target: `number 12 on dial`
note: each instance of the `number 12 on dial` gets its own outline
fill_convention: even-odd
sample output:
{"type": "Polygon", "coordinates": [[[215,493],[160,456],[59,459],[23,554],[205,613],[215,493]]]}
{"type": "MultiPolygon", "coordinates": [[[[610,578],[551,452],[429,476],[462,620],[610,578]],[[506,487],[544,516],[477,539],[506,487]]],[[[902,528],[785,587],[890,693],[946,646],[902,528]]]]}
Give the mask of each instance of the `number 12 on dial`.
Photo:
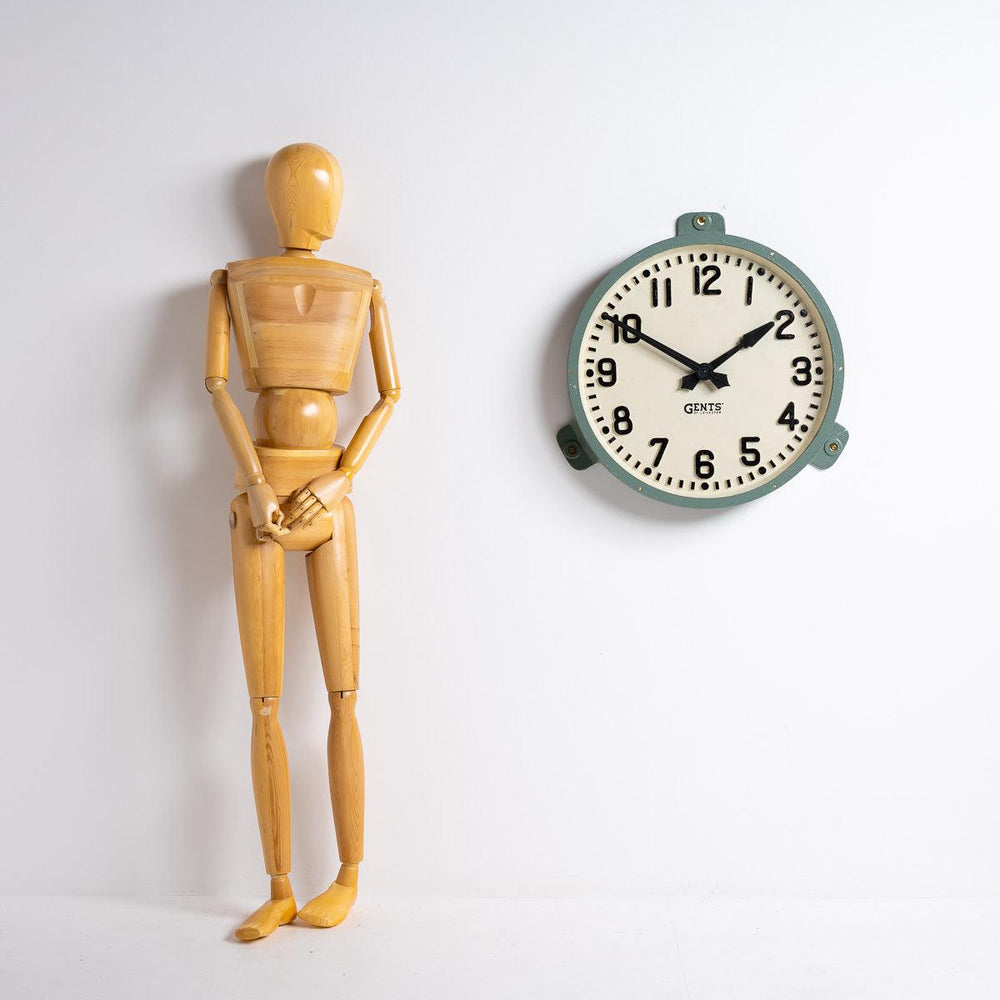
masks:
{"type": "Polygon", "coordinates": [[[742,503],[772,493],[808,464],[827,469],[840,456],[849,436],[836,419],[843,383],[843,358],[839,335],[830,310],[814,285],[794,264],[762,245],[726,234],[723,217],[713,213],[692,213],[679,218],[675,237],[638,252],[614,268],[593,293],[576,325],[569,352],[568,387],[574,419],[556,435],[564,455],[574,468],[584,469],[598,461],[621,482],[652,499],[683,506],[718,507],[742,503]]]}

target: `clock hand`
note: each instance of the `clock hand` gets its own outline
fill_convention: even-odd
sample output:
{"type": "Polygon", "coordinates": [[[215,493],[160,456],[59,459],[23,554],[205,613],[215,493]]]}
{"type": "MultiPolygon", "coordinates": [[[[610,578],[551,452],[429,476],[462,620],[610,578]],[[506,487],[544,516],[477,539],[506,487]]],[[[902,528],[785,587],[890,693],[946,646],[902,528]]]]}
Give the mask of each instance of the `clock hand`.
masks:
{"type": "Polygon", "coordinates": [[[690,369],[693,374],[685,377],[681,384],[688,379],[695,378],[695,383],[703,378],[711,381],[718,389],[729,384],[728,379],[724,374],[716,374],[708,370],[708,366],[703,366],[677,351],[605,312],[601,314],[601,318],[640,339],[690,369]]]}
{"type": "MultiPolygon", "coordinates": [[[[713,360],[706,365],[698,366],[697,370],[686,376],[681,381],[681,387],[685,389],[693,389],[699,381],[709,376],[705,372],[714,373],[716,368],[734,356],[740,351],[755,346],[774,326],[775,322],[771,321],[744,334],[736,345],[713,360]]],[[[727,379],[725,384],[729,384],[727,379]]]]}

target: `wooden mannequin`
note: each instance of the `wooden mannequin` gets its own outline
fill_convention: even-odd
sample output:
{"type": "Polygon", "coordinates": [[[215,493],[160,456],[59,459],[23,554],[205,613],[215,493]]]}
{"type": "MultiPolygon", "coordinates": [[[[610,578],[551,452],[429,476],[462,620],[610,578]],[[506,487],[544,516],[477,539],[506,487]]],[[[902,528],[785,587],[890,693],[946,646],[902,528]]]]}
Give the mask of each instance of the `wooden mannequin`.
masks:
{"type": "Polygon", "coordinates": [[[346,494],[390,417],[401,392],[381,285],[368,272],[315,257],[314,251],[333,235],[341,203],[342,175],[335,157],[319,146],[301,143],[280,149],[266,167],[265,186],[283,255],[231,263],[211,276],[205,384],[237,465],[237,496],[231,505],[230,520],[237,612],[252,715],[251,768],[265,867],[271,878],[270,898],[235,931],[241,941],[258,939],[296,918],[326,928],[341,923],[355,900],[363,843],[364,783],[361,741],[355,715],[358,676],[359,624],[354,511],[346,494]],[[331,711],[328,745],[330,787],[341,868],[330,887],[297,912],[290,883],[290,815],[287,758],[278,716],[282,682],[284,625],[284,552],[304,550],[314,620],[331,711]],[[334,444],[338,418],[334,398],[349,391],[367,316],[379,398],[344,449],[334,444]],[[254,440],[227,389],[231,319],[245,388],[259,395],[253,412],[254,440]]]}

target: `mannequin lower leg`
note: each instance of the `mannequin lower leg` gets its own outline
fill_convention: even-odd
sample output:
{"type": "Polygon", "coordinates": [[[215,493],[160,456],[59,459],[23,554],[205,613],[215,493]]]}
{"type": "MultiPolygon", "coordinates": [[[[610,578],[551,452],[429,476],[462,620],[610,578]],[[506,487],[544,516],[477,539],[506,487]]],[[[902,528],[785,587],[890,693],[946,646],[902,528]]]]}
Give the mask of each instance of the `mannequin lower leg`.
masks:
{"type": "Polygon", "coordinates": [[[363,856],[364,818],[364,770],[361,738],[355,712],[357,691],[332,692],[329,696],[331,716],[328,738],[328,755],[330,790],[340,860],[343,865],[357,867],[363,856]]]}
{"type": "Polygon", "coordinates": [[[280,698],[252,698],[251,703],[253,722],[251,740],[251,768],[256,808],[266,871],[272,876],[286,876],[290,870],[290,799],[287,754],[283,735],[278,718],[280,698]]]}
{"type": "Polygon", "coordinates": [[[330,692],[331,719],[328,740],[329,775],[331,795],[341,867],[336,879],[327,890],[308,903],[299,913],[299,919],[318,927],[331,927],[340,923],[347,915],[357,896],[358,866],[363,856],[364,814],[364,771],[361,739],[355,712],[357,691],[330,692]]]}
{"type": "Polygon", "coordinates": [[[252,698],[253,724],[251,742],[251,764],[254,793],[266,870],[271,877],[270,899],[246,919],[236,932],[236,938],[244,941],[255,940],[268,935],[279,926],[290,922],[297,914],[288,874],[290,867],[290,812],[287,755],[278,716],[279,698],[252,698]]]}

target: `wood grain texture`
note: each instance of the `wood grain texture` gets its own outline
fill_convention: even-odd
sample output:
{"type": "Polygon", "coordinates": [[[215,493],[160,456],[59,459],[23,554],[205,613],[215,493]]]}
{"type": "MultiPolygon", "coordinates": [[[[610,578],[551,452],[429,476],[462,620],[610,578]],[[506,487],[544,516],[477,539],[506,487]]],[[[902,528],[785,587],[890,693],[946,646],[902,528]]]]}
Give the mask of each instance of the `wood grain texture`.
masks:
{"type": "Polygon", "coordinates": [[[290,800],[287,753],[284,738],[278,719],[279,698],[252,698],[251,705],[253,720],[251,739],[251,770],[258,823],[266,871],[271,875],[287,874],[291,867],[290,800]]]}
{"type": "Polygon", "coordinates": [[[263,482],[263,474],[258,454],[239,409],[229,393],[225,382],[221,379],[206,379],[206,385],[212,396],[212,404],[240,473],[249,482],[263,482]]]}
{"type": "Polygon", "coordinates": [[[323,391],[297,387],[268,389],[261,391],[254,407],[253,422],[256,444],[270,448],[313,449],[328,449],[334,447],[338,423],[336,406],[332,395],[323,391]]]}
{"type": "Polygon", "coordinates": [[[357,692],[331,692],[329,696],[331,711],[331,718],[328,741],[329,778],[339,857],[343,864],[358,865],[363,858],[364,822],[364,773],[362,744],[356,716],[357,692]]]}
{"type": "Polygon", "coordinates": [[[230,317],[228,309],[228,296],[226,286],[226,270],[216,270],[211,274],[208,312],[205,375],[206,380],[213,378],[228,379],[230,332],[230,317]]]}
{"type": "Polygon", "coordinates": [[[388,313],[380,280],[373,279],[373,284],[370,311],[370,332],[369,336],[373,359],[377,386],[381,395],[396,391],[397,395],[393,398],[398,399],[400,384],[388,313]]]}
{"type": "Polygon", "coordinates": [[[328,693],[353,690],[358,687],[360,654],[360,627],[355,517],[352,502],[345,498],[330,515],[331,539],[306,557],[308,581],[316,634],[328,693]]]}
{"type": "Polygon", "coordinates": [[[334,156],[321,146],[309,143],[294,143],[277,151],[268,163],[265,173],[265,188],[280,246],[313,251],[334,234],[342,200],[343,180],[340,165],[334,156]]]}
{"type": "Polygon", "coordinates": [[[280,544],[274,540],[257,541],[250,515],[247,497],[241,494],[231,503],[230,514],[231,542],[238,623],[249,695],[254,698],[280,697],[282,688],[285,602],[285,578],[284,553],[280,544]]]}
{"type": "Polygon", "coordinates": [[[366,271],[313,257],[296,255],[260,258],[227,264],[229,305],[244,384],[249,391],[278,387],[314,388],[339,395],[349,391],[371,300],[372,278],[366,271]]]}
{"type": "MultiPolygon", "coordinates": [[[[255,446],[263,477],[279,498],[286,498],[311,480],[339,468],[344,448],[337,446],[327,449],[275,449],[262,446],[255,446]]],[[[249,481],[238,468],[234,484],[237,490],[245,490],[249,481]]]]}
{"type": "Polygon", "coordinates": [[[278,150],[267,167],[265,186],[284,255],[232,262],[211,277],[204,381],[237,466],[237,495],[230,512],[237,613],[252,714],[251,768],[265,867],[272,876],[272,898],[250,916],[236,932],[241,941],[261,938],[295,917],[295,904],[286,875],[290,868],[290,814],[287,757],[278,715],[283,669],[285,551],[305,551],[311,602],[331,712],[328,746],[330,792],[342,866],[337,880],[299,913],[303,919],[323,928],[339,924],[354,903],[364,835],[364,771],[361,739],[355,711],[359,669],[359,613],[354,508],[345,495],[388,422],[401,391],[383,289],[366,270],[316,258],[312,252],[334,232],[343,186],[337,161],[321,147],[301,143],[278,150]],[[350,389],[367,322],[379,397],[344,449],[334,443],[339,425],[334,397],[350,389]],[[245,388],[260,395],[254,409],[254,438],[227,387],[230,328],[234,334],[245,388]]]}

